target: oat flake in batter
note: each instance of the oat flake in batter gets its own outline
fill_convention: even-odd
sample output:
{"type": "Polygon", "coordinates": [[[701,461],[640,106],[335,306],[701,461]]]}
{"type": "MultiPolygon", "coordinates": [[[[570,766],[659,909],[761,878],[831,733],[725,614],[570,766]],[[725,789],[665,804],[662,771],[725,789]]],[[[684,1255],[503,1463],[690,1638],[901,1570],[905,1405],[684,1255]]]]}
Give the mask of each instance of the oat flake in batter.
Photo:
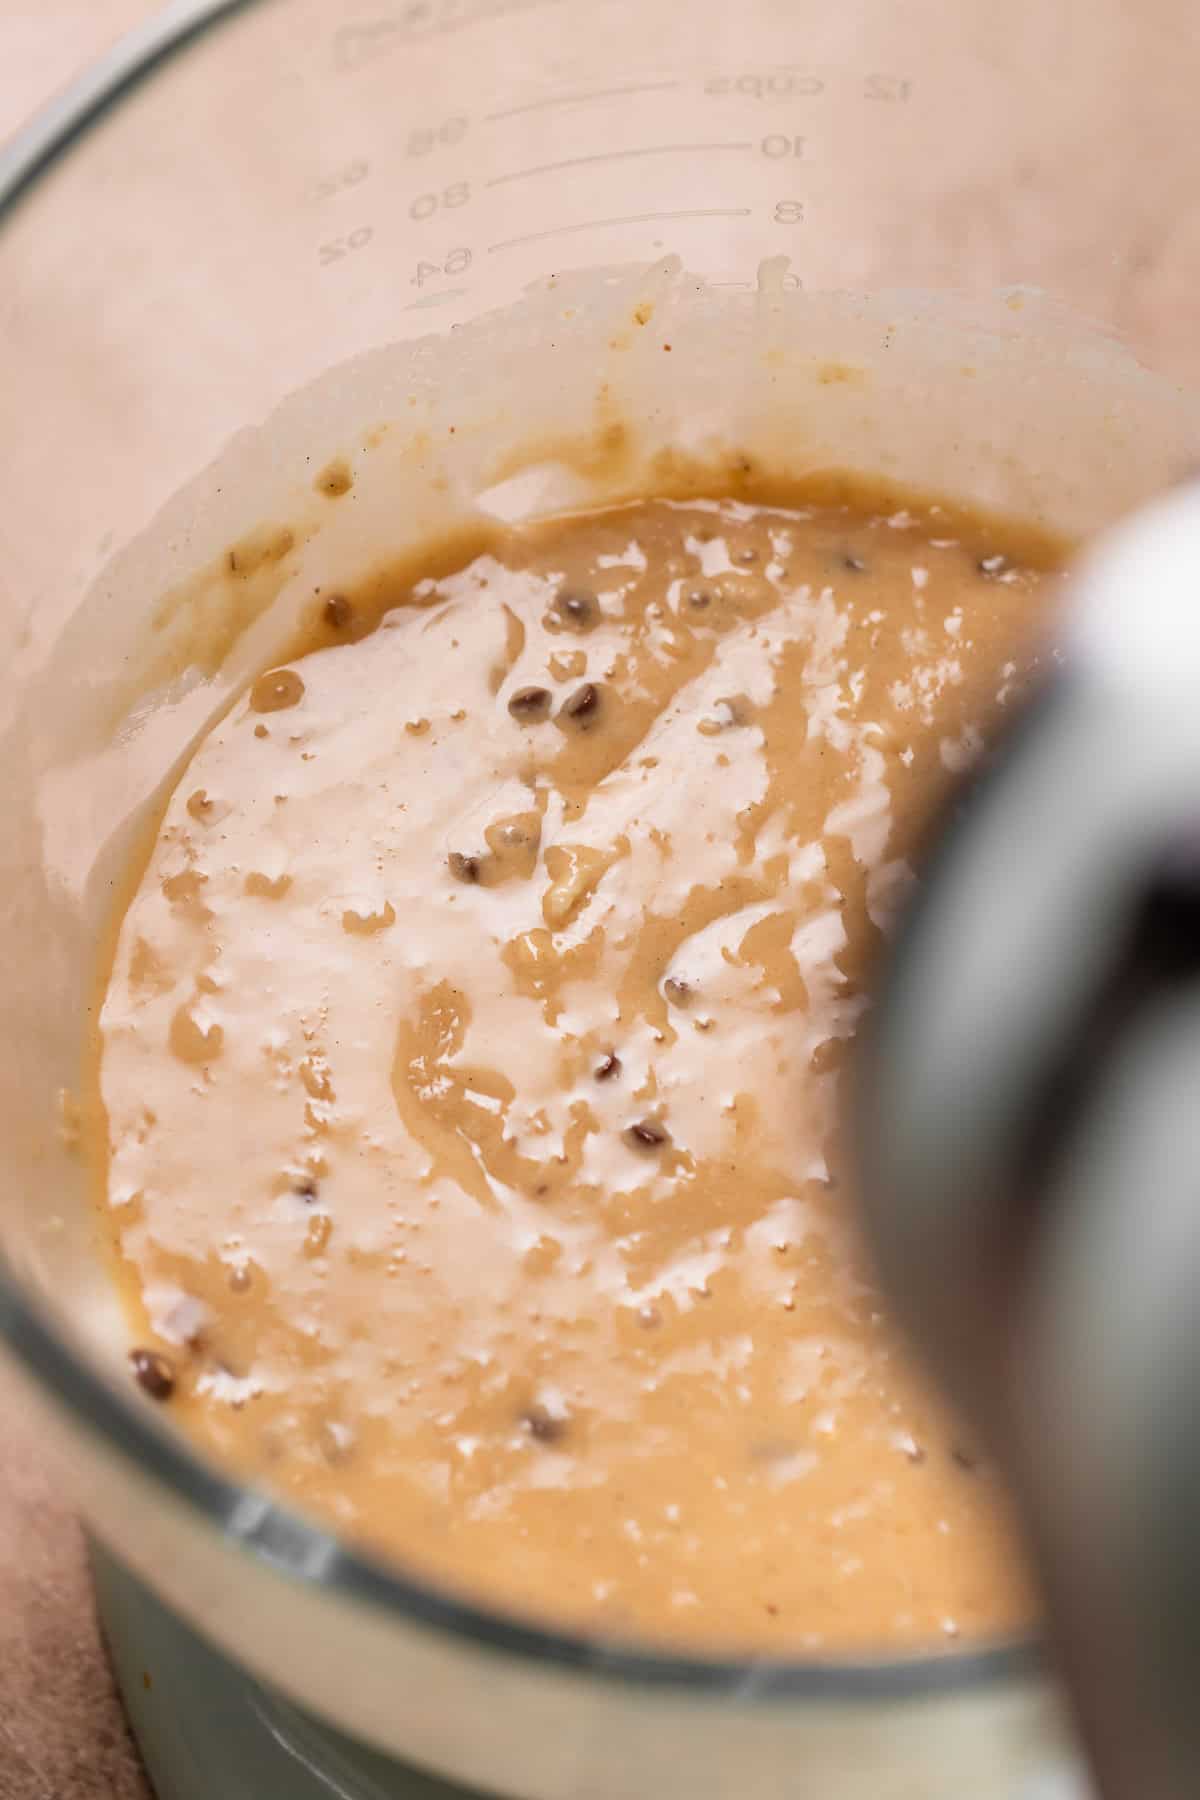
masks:
{"type": "Polygon", "coordinates": [[[203,1448],[421,1575],[537,1619],[706,1648],[786,1653],[879,1651],[1012,1633],[1031,1611],[989,1473],[909,1370],[859,1260],[838,1137],[839,1084],[879,935],[905,891],[913,832],[1030,666],[1031,620],[1052,579],[1009,560],[993,535],[927,509],[876,517],[851,509],[660,501],[513,534],[449,578],[397,589],[374,631],[356,595],[328,596],[307,653],[262,676],[200,747],[173,797],[124,923],[101,1019],[99,1080],[107,1119],[107,1193],[145,1386],[203,1448]]]}

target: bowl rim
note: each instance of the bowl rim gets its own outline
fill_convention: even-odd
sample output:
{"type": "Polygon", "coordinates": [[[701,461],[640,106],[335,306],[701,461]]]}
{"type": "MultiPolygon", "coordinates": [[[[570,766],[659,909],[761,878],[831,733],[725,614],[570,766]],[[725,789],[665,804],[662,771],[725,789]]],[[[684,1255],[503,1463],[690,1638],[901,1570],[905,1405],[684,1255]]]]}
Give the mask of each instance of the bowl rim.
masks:
{"type": "MultiPolygon", "coordinates": [[[[897,1658],[823,1660],[705,1654],[540,1627],[500,1608],[478,1604],[356,1549],[262,1491],[223,1475],[150,1414],[143,1403],[78,1353],[42,1303],[25,1289],[7,1256],[0,1252],[0,1336],[8,1351],[84,1435],[94,1437],[179,1501],[234,1549],[303,1584],[503,1655],[627,1686],[758,1703],[886,1704],[938,1698],[1034,1678],[1043,1668],[1042,1648],[1032,1635],[966,1651],[920,1652],[897,1658]]],[[[263,4],[263,0],[168,0],[168,5],[125,35],[0,146],[0,228],[87,130],[189,46],[222,23],[263,4]]]]}

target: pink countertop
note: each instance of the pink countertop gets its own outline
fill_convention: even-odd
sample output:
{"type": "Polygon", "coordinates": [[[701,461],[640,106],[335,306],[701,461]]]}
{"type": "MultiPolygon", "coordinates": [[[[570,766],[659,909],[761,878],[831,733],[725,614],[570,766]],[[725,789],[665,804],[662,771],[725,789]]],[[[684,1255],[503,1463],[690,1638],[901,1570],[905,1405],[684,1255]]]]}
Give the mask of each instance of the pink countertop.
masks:
{"type": "MultiPolygon", "coordinates": [[[[0,1363],[0,1749],[0,1800],[148,1800],[148,1793],[101,1648],[87,1579],[82,1534],[44,1449],[34,1408],[11,1372],[0,1363]]],[[[5,138],[25,116],[151,8],[149,0],[5,0],[0,6],[0,141],[5,138]]]]}

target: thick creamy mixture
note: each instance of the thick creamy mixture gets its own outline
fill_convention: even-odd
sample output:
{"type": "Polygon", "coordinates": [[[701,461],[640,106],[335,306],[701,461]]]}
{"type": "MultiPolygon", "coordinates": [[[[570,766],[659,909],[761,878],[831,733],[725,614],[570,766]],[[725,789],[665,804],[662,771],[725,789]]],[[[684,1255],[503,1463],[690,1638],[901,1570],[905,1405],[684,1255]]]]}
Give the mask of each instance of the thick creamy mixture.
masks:
{"type": "Polygon", "coordinates": [[[989,1472],[908,1369],[860,1261],[838,1129],[840,1082],[879,937],[907,887],[913,833],[1029,669],[1030,616],[1050,585],[987,533],[933,513],[656,502],[512,535],[450,577],[398,591],[373,632],[355,595],[325,596],[308,651],[261,677],[199,749],[170,804],[122,930],[101,1021],[99,1084],[107,1114],[107,1196],[136,1333],[138,1378],[204,1447],[427,1577],[557,1623],[759,1652],[866,1651],[1009,1633],[1031,1610],[989,1472]]]}

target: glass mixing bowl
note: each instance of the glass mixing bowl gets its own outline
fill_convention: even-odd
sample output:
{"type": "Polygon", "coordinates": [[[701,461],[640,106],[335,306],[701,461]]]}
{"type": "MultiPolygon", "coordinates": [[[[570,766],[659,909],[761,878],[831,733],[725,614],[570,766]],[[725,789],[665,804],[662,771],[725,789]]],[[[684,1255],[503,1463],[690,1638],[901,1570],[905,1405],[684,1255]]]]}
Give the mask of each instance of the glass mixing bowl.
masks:
{"type": "Polygon", "coordinates": [[[659,1791],[765,1800],[796,1782],[827,1800],[1034,1800],[1067,1764],[1058,1704],[1031,1645],[865,1664],[720,1663],[545,1632],[458,1602],[364,1556],[201,1461],[131,1393],[77,1141],[82,1045],[116,882],[139,820],[230,691],[268,657],[323,568],[340,574],[483,506],[497,512],[627,494],[652,481],[664,452],[741,453],[786,469],[855,465],[1087,534],[1197,464],[1200,351],[1190,312],[1200,268],[1194,32],[1186,0],[943,5],[943,0],[741,0],[368,0],[352,13],[317,0],[176,3],[0,156],[0,609],[11,643],[0,679],[0,723],[9,774],[0,855],[0,981],[8,1027],[0,1067],[7,1198],[0,1222],[0,1329],[70,1446],[82,1510],[105,1544],[203,1635],[314,1712],[382,1750],[522,1800],[612,1800],[659,1791]],[[313,493],[313,472],[339,453],[357,462],[354,523],[313,493]],[[617,421],[622,457],[588,461],[551,448],[603,442],[617,421]]]}

